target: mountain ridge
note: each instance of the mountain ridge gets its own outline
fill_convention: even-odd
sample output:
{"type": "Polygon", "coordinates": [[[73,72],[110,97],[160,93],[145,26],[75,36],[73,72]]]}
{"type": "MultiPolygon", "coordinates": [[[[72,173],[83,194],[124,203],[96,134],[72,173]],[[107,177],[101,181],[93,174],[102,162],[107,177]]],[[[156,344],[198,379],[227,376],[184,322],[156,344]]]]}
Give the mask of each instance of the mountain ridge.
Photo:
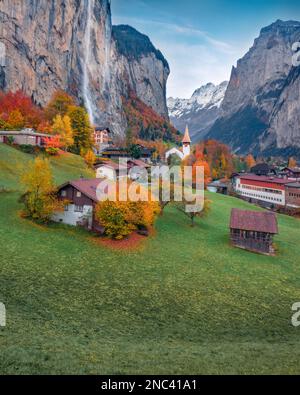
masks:
{"type": "Polygon", "coordinates": [[[167,102],[168,106],[170,119],[174,126],[183,132],[187,123],[189,126],[190,132],[193,142],[199,138],[203,138],[210,127],[218,117],[221,105],[229,82],[225,81],[216,85],[210,82],[195,90],[190,99],[168,98],[167,102]]]}

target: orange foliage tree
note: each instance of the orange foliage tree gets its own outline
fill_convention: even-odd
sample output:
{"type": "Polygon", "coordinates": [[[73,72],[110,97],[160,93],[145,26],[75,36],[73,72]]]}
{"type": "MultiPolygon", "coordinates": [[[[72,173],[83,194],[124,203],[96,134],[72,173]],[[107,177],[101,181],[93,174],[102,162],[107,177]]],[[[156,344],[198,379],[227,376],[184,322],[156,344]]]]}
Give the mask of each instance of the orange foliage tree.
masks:
{"type": "Polygon", "coordinates": [[[245,159],[246,165],[248,170],[252,168],[252,167],[256,165],[256,162],[252,154],[248,154],[245,159]]]}
{"type": "Polygon", "coordinates": [[[60,135],[55,135],[50,137],[44,138],[45,148],[46,152],[51,155],[57,155],[62,146],[61,138],[60,135]]]}

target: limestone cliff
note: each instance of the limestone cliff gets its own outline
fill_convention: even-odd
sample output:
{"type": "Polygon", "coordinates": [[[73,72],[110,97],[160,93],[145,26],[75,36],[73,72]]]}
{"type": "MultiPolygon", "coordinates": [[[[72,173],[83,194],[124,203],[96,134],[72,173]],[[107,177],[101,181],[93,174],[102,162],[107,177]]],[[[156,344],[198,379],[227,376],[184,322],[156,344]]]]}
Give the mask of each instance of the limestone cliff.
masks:
{"type": "Polygon", "coordinates": [[[0,6],[0,89],[15,91],[21,89],[33,98],[36,103],[45,105],[55,90],[62,89],[73,95],[78,102],[85,105],[94,124],[111,127],[115,134],[123,134],[126,128],[126,119],[122,106],[122,97],[129,94],[129,90],[133,90],[138,97],[160,114],[167,118],[165,90],[169,71],[167,63],[159,51],[155,49],[148,38],[136,32],[135,36],[141,41],[141,35],[147,44],[147,50],[135,57],[128,51],[122,50],[122,29],[115,28],[117,33],[113,35],[110,4],[110,0],[2,0],[0,6]]]}
{"type": "Polygon", "coordinates": [[[251,151],[255,153],[284,154],[300,151],[300,132],[299,123],[300,103],[299,96],[300,88],[299,67],[294,67],[292,63],[293,53],[292,49],[293,43],[300,41],[300,22],[290,21],[284,22],[279,20],[268,27],[262,29],[260,35],[255,41],[253,46],[245,56],[237,62],[237,67],[233,67],[231,77],[221,108],[221,115],[208,134],[210,137],[219,139],[231,145],[237,152],[244,153],[251,151]]]}

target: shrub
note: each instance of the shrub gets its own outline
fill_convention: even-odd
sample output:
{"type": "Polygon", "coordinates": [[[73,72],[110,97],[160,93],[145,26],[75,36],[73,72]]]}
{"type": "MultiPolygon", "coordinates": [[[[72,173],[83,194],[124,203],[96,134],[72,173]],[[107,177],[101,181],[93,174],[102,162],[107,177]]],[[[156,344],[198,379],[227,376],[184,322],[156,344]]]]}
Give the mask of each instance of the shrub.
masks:
{"type": "Polygon", "coordinates": [[[22,144],[24,145],[19,145],[19,150],[20,150],[25,153],[30,154],[34,154],[35,152],[35,147],[32,145],[28,145],[22,144]]]}

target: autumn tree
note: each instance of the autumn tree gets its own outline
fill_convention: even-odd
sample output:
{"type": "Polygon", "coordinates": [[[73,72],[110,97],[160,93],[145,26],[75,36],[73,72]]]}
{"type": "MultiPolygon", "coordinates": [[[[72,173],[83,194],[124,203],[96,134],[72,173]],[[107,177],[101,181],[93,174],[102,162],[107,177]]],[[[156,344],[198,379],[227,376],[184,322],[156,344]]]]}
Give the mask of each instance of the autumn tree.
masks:
{"type": "Polygon", "coordinates": [[[245,159],[246,165],[248,170],[249,170],[256,165],[256,162],[252,154],[248,154],[245,159]]]}
{"type": "Polygon", "coordinates": [[[60,136],[61,144],[61,146],[67,150],[74,144],[73,133],[70,116],[66,115],[62,117],[61,115],[57,115],[54,119],[54,121],[52,127],[53,131],[55,134],[60,136]]]}
{"type": "Polygon", "coordinates": [[[105,234],[109,237],[115,239],[121,239],[127,236],[137,229],[146,229],[153,225],[156,217],[160,210],[158,203],[150,200],[148,201],[120,201],[118,197],[117,197],[116,201],[111,201],[107,200],[98,203],[96,207],[95,214],[97,220],[105,229],[105,234]]]}
{"type": "Polygon", "coordinates": [[[47,105],[45,109],[45,113],[48,120],[52,121],[57,115],[60,115],[61,117],[65,116],[68,112],[70,107],[75,105],[74,99],[65,92],[61,90],[57,90],[53,95],[51,99],[47,105]]]}
{"type": "Polygon", "coordinates": [[[206,187],[209,183],[211,180],[211,175],[210,168],[207,162],[204,160],[203,160],[200,159],[193,163],[193,181],[195,184],[196,180],[196,171],[197,167],[203,167],[204,169],[204,186],[206,187]]]}
{"type": "Polygon", "coordinates": [[[191,226],[194,227],[195,225],[195,219],[198,218],[202,218],[206,216],[210,210],[211,203],[212,202],[207,199],[204,200],[204,206],[202,210],[200,211],[189,211],[185,208],[189,205],[195,204],[195,200],[193,203],[192,199],[184,199],[180,202],[176,202],[175,205],[178,211],[182,212],[185,215],[191,220],[191,226]]]}
{"type": "Polygon", "coordinates": [[[85,109],[81,107],[71,106],[69,108],[68,115],[71,120],[71,125],[73,132],[74,143],[72,147],[72,151],[79,155],[82,150],[85,152],[93,147],[93,134],[92,136],[93,131],[91,127],[88,114],[85,109]]]}
{"type": "Polygon", "coordinates": [[[57,155],[62,146],[61,144],[61,140],[60,135],[55,135],[53,136],[44,138],[45,148],[46,152],[50,155],[57,155]]]}
{"type": "Polygon", "coordinates": [[[289,168],[293,168],[297,167],[297,161],[292,157],[290,157],[288,162],[288,166],[289,168]]]}
{"type": "Polygon", "coordinates": [[[92,150],[90,150],[92,149],[88,150],[84,156],[84,159],[86,163],[89,166],[87,167],[93,168],[94,165],[96,161],[96,156],[92,150]]]}
{"type": "Polygon", "coordinates": [[[44,222],[46,222],[50,219],[52,214],[60,206],[55,196],[55,189],[53,177],[49,162],[48,160],[37,157],[34,161],[30,163],[28,167],[21,177],[21,183],[25,191],[25,192],[21,199],[25,206],[24,213],[27,217],[44,222]]]}
{"type": "Polygon", "coordinates": [[[8,124],[11,129],[22,129],[25,125],[25,120],[20,110],[18,109],[14,109],[9,115],[7,121],[8,124]]]}
{"type": "Polygon", "coordinates": [[[15,92],[0,92],[0,118],[6,122],[6,127],[11,129],[15,128],[30,127],[36,129],[43,119],[43,111],[37,106],[33,102],[31,98],[26,95],[26,94],[19,90],[15,92]]]}

